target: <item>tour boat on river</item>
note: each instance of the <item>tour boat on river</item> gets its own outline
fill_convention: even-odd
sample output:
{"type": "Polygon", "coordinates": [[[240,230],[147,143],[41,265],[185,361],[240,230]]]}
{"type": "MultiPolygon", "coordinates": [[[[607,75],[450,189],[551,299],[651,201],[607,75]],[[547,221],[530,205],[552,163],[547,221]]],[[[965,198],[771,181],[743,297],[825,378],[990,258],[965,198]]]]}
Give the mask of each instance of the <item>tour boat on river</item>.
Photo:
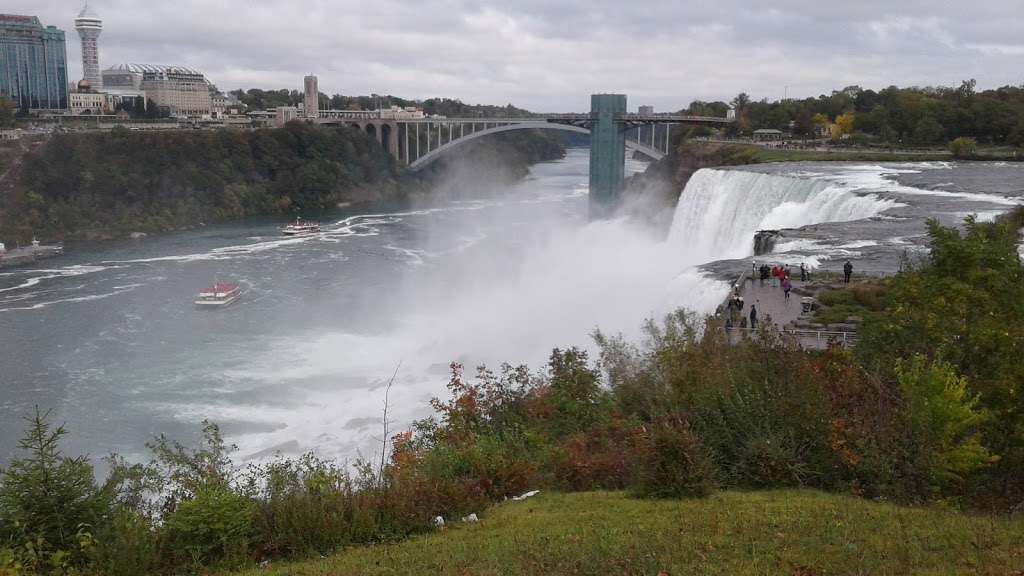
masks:
{"type": "Polygon", "coordinates": [[[307,221],[297,218],[295,222],[287,225],[282,229],[282,233],[286,235],[292,235],[311,234],[320,232],[320,225],[315,222],[307,221]]]}
{"type": "Polygon", "coordinates": [[[215,308],[224,307],[236,301],[241,296],[241,287],[236,283],[221,283],[219,282],[200,291],[197,298],[194,302],[197,307],[204,308],[215,308]]]}

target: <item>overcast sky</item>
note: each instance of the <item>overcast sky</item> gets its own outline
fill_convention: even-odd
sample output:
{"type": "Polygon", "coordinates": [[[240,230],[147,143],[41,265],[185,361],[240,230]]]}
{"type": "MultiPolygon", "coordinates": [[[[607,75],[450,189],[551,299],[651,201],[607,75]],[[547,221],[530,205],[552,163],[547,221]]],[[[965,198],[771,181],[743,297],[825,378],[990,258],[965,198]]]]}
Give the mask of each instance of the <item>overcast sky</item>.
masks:
{"type": "MultiPolygon", "coordinates": [[[[891,85],[958,85],[961,79],[976,78],[980,88],[1024,84],[1024,0],[698,0],[505,0],[500,2],[465,0],[156,0],[95,0],[89,4],[105,20],[100,50],[101,68],[124,62],[182,65],[200,69],[220,88],[301,89],[303,74],[317,73],[322,92],[355,95],[377,93],[416,98],[446,95],[471,103],[512,104],[538,111],[581,111],[587,109],[591,92],[628,93],[630,108],[650,103],[660,110],[677,110],[694,99],[727,100],[744,90],[757,99],[818,95],[853,83],[876,89],[891,85]]],[[[45,25],[56,25],[68,33],[69,77],[81,78],[80,46],[72,23],[82,5],[78,0],[4,0],[1,11],[39,16],[45,25]]]]}

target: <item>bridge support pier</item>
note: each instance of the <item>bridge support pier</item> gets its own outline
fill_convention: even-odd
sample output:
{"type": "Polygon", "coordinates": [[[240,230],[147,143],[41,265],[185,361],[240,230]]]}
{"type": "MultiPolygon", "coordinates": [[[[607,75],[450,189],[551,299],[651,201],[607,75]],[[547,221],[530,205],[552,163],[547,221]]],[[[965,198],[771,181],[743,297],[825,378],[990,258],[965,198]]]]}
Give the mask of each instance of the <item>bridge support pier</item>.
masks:
{"type": "Polygon", "coordinates": [[[627,112],[627,97],[621,94],[594,94],[591,99],[591,134],[589,210],[591,219],[608,217],[617,206],[624,184],[625,156],[625,136],[616,119],[627,112]]]}

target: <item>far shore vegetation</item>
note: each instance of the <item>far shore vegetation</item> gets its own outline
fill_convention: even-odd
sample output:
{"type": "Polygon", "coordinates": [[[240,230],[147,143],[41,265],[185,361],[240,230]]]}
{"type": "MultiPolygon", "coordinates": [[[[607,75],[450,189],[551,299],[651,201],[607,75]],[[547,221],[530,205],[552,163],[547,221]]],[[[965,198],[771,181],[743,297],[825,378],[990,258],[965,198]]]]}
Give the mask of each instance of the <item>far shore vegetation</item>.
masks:
{"type": "Polygon", "coordinates": [[[371,136],[350,127],[321,127],[294,121],[281,129],[145,132],[117,128],[109,132],[54,134],[36,151],[26,151],[18,179],[0,187],[0,242],[25,244],[35,236],[45,241],[120,238],[135,232],[155,233],[203,226],[256,215],[313,216],[344,203],[396,201],[427,192],[436,185],[448,182],[456,167],[469,164],[481,170],[476,182],[508,182],[524,177],[533,162],[560,158],[565,153],[561,140],[533,132],[502,134],[477,146],[460,149],[418,177],[404,175],[395,162],[371,136]]]}
{"type": "Polygon", "coordinates": [[[890,278],[864,314],[860,336],[854,350],[803,351],[767,326],[735,344],[703,319],[681,312],[648,322],[642,343],[596,332],[597,358],[576,347],[553,350],[546,367],[505,366],[470,370],[453,362],[446,397],[432,400],[435,415],[389,437],[383,461],[360,461],[351,467],[309,455],[241,466],[215,424],[206,422],[199,446],[186,446],[161,436],[149,442],[153,460],[134,464],[116,456],[107,458],[108,477],[97,483],[91,460],[59,452],[66,431],[41,410],[29,415],[20,454],[0,473],[0,573],[7,575],[74,574],[132,575],[202,573],[246,569],[275,574],[398,573],[484,574],[605,573],[865,574],[952,573],[1013,574],[1024,568],[1020,512],[1024,509],[1024,367],[1024,272],[1017,249],[1024,208],[991,222],[966,221],[955,229],[929,223],[930,257],[890,278]],[[542,490],[537,499],[491,506],[532,490],[542,490]],[[327,559],[290,565],[286,562],[322,556],[327,559]],[[460,522],[473,513],[483,522],[460,522]]]}

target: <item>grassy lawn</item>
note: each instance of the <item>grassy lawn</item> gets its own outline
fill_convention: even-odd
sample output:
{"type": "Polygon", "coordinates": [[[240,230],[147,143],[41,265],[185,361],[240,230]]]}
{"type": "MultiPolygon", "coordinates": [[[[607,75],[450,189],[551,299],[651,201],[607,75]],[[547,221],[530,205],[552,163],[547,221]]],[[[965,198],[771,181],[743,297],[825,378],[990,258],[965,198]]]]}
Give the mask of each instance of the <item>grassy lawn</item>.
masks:
{"type": "MultiPolygon", "coordinates": [[[[891,161],[906,162],[945,161],[953,160],[952,153],[945,149],[923,150],[914,154],[887,151],[883,149],[838,149],[829,151],[776,149],[753,145],[737,144],[755,150],[757,158],[761,162],[826,161],[891,162],[891,161]]],[[[977,160],[985,161],[1000,160],[1013,160],[1020,154],[1019,150],[1007,147],[983,147],[978,150],[977,160]]]]}
{"type": "Polygon", "coordinates": [[[703,500],[669,501],[641,501],[619,493],[542,494],[525,502],[509,502],[487,510],[479,524],[460,524],[398,544],[352,549],[321,560],[289,564],[282,563],[240,574],[261,575],[383,575],[388,574],[503,575],[588,574],[596,575],[719,574],[727,575],[942,574],[1024,574],[1024,521],[969,516],[945,510],[906,508],[807,490],[761,492],[724,492],[703,500]]]}
{"type": "Polygon", "coordinates": [[[943,160],[952,160],[951,152],[937,151],[933,153],[911,154],[891,153],[879,150],[837,150],[828,152],[809,150],[791,150],[759,147],[758,158],[763,162],[814,161],[854,161],[875,162],[896,161],[917,162],[943,160]]]}
{"type": "MultiPolygon", "coordinates": [[[[848,285],[837,283],[817,293],[816,298],[820,306],[814,315],[814,321],[821,324],[845,323],[850,316],[862,318],[871,312],[881,312],[884,308],[885,285],[877,280],[869,279],[854,282],[848,285]]],[[[839,274],[836,274],[838,280],[839,274]]]]}

